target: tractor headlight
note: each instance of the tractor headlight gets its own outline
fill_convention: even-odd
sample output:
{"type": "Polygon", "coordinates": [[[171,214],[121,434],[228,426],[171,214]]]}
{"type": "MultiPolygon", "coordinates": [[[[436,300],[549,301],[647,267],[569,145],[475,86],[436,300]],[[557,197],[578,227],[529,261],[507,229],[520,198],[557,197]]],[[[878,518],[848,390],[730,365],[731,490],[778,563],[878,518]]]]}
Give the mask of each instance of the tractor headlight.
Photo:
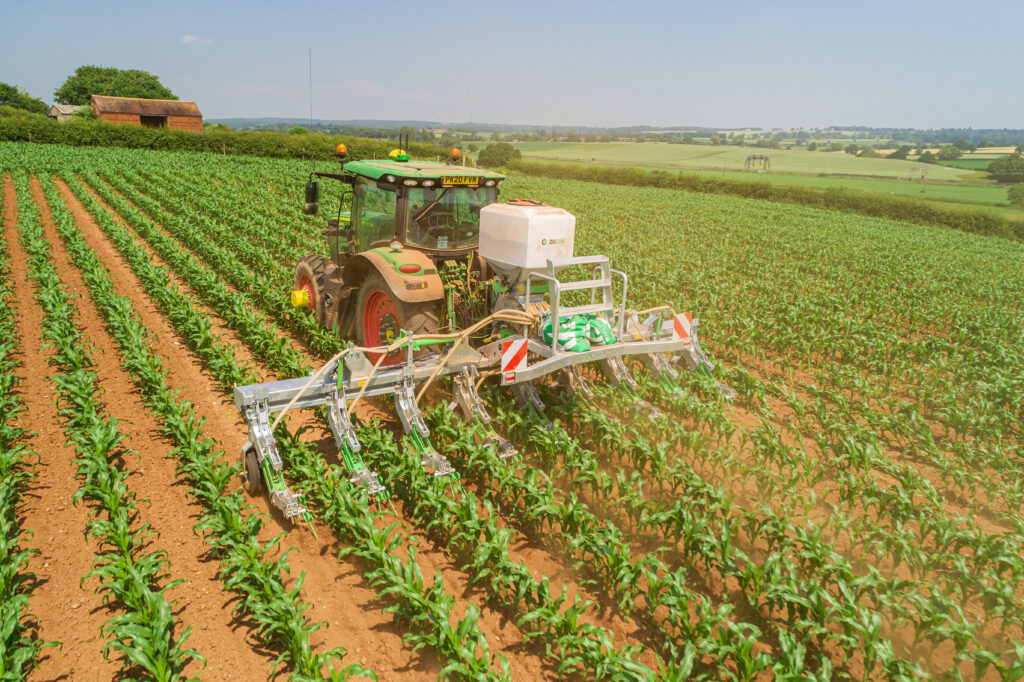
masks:
{"type": "Polygon", "coordinates": [[[495,181],[493,180],[488,180],[485,182],[485,186],[490,187],[495,185],[495,181]]]}
{"type": "Polygon", "coordinates": [[[415,186],[417,185],[417,181],[412,179],[408,179],[404,180],[404,185],[409,186],[415,186]]]}
{"type": "Polygon", "coordinates": [[[386,175],[385,180],[389,183],[394,183],[395,179],[396,179],[395,176],[391,175],[386,175]]]}
{"type": "Polygon", "coordinates": [[[435,185],[435,181],[433,180],[425,180],[420,184],[425,187],[431,187],[435,185]]]}

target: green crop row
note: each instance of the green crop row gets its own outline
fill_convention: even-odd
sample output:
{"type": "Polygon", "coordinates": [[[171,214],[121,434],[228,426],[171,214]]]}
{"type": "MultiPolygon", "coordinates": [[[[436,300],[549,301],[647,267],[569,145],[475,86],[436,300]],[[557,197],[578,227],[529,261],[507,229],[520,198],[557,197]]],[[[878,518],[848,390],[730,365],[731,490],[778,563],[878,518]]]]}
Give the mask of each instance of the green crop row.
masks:
{"type": "MultiPolygon", "coordinates": [[[[14,309],[10,306],[14,296],[10,270],[10,259],[5,240],[0,239],[0,678],[19,679],[36,666],[36,658],[44,644],[34,634],[34,625],[28,609],[34,576],[28,571],[30,558],[36,551],[26,547],[26,538],[31,536],[31,530],[21,527],[19,505],[24,492],[34,477],[34,467],[40,457],[26,442],[28,433],[18,425],[18,419],[26,407],[16,389],[21,380],[16,373],[21,364],[16,355],[21,343],[17,333],[14,309]]],[[[0,221],[4,220],[4,191],[0,185],[0,221]]],[[[6,237],[4,231],[0,229],[0,237],[6,237]]]]}
{"type": "MultiPolygon", "coordinates": [[[[321,625],[309,623],[303,613],[310,607],[301,598],[301,578],[288,588],[284,578],[290,573],[286,552],[281,550],[281,534],[264,543],[258,539],[266,520],[232,483],[239,475],[238,466],[226,464],[215,442],[203,433],[202,422],[191,404],[180,399],[167,383],[167,371],[153,349],[154,333],[142,324],[130,300],[115,293],[109,273],[84,239],[52,182],[48,180],[43,184],[58,230],[75,265],[81,270],[84,280],[120,352],[123,365],[141,391],[148,408],[160,419],[163,435],[177,444],[172,454],[177,460],[179,473],[191,484],[190,494],[206,509],[193,528],[204,536],[214,556],[220,560],[220,576],[226,588],[238,597],[232,612],[253,622],[260,642],[281,652],[271,668],[284,664],[296,679],[319,679],[326,669],[333,680],[358,675],[373,675],[358,663],[338,668],[334,667],[346,651],[339,647],[327,652],[312,653],[309,637],[321,625]]],[[[155,267],[147,258],[133,263],[137,268],[155,267]]],[[[99,221],[106,212],[93,205],[93,216],[99,221]]],[[[190,338],[210,343],[209,334],[190,338]]],[[[193,308],[191,317],[200,316],[193,308]]]]}
{"type": "Polygon", "coordinates": [[[514,562],[508,552],[509,544],[516,539],[508,527],[499,526],[494,507],[486,501],[482,513],[475,495],[463,490],[447,496],[444,487],[426,473],[410,447],[398,448],[388,432],[374,422],[358,430],[361,441],[365,446],[367,461],[382,473],[383,481],[403,503],[403,510],[418,520],[426,532],[449,550],[470,577],[470,582],[485,585],[491,599],[515,618],[517,627],[524,631],[524,641],[537,640],[544,644],[546,655],[558,663],[557,673],[618,680],[647,679],[652,672],[635,660],[640,648],[632,645],[616,648],[613,633],[582,620],[592,605],[578,596],[569,600],[565,585],[555,597],[547,578],[538,581],[524,564],[514,562]]]}
{"type": "Polygon", "coordinates": [[[191,627],[182,628],[167,593],[186,581],[168,580],[170,569],[165,550],[145,551],[157,534],[148,523],[139,524],[136,496],[126,483],[131,471],[124,465],[119,424],[105,412],[89,348],[76,318],[80,315],[56,269],[34,202],[30,198],[28,176],[19,173],[14,179],[19,200],[20,241],[28,254],[29,277],[35,284],[35,298],[46,314],[42,324],[42,341],[54,350],[48,362],[59,372],[50,378],[58,392],[58,413],[64,422],[64,432],[77,453],[77,474],[82,483],[73,498],[76,503],[84,499],[91,505],[86,534],[98,542],[100,552],[83,581],[97,577],[106,604],[118,612],[102,626],[109,639],[103,649],[106,657],[112,649],[122,656],[122,673],[139,668],[149,680],[177,680],[192,661],[206,662],[201,654],[184,646],[192,631],[191,627]]]}

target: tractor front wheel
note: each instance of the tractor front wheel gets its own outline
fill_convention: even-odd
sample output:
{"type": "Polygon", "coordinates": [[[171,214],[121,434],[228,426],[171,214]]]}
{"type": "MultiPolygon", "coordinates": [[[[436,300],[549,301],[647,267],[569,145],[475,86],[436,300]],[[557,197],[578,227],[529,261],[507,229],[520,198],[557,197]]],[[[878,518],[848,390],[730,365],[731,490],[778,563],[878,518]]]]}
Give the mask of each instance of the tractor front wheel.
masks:
{"type": "Polygon", "coordinates": [[[294,290],[304,290],[309,294],[310,310],[314,313],[319,326],[325,326],[326,312],[323,294],[325,288],[326,274],[328,259],[322,255],[315,254],[305,256],[296,264],[294,278],[294,290]]]}
{"type": "MultiPolygon", "coordinates": [[[[393,342],[403,329],[416,334],[435,333],[439,327],[436,301],[410,303],[402,301],[395,296],[378,272],[371,271],[359,288],[356,325],[357,338],[360,345],[366,347],[386,346],[393,342]]],[[[394,365],[404,360],[403,351],[397,351],[383,360],[382,366],[394,365]]],[[[379,354],[368,353],[367,358],[376,364],[379,354]]]]}

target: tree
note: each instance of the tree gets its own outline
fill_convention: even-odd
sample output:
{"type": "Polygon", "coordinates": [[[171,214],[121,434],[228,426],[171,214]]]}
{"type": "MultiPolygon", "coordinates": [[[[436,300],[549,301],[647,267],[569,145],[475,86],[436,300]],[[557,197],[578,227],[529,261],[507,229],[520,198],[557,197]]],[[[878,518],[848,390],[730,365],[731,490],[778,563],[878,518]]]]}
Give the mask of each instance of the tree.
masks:
{"type": "Polygon", "coordinates": [[[990,164],[987,169],[994,179],[1000,182],[1010,182],[1017,183],[1024,182],[1024,156],[1014,153],[997,159],[990,164]]]}
{"type": "Polygon", "coordinates": [[[305,127],[301,126],[295,126],[288,130],[288,134],[295,135],[308,134],[309,130],[305,127]]]}
{"type": "Polygon", "coordinates": [[[818,146],[816,142],[812,141],[807,145],[806,149],[809,151],[813,151],[817,150],[818,146]]]}
{"type": "Polygon", "coordinates": [[[710,137],[710,141],[712,145],[718,145],[722,144],[722,138],[715,134],[710,137]]]}
{"type": "Polygon", "coordinates": [[[502,142],[500,143],[488,144],[479,154],[477,161],[480,166],[487,167],[491,167],[504,166],[511,159],[517,159],[522,157],[520,150],[516,149],[509,143],[502,142]]]}
{"type": "Polygon", "coordinates": [[[918,157],[917,161],[921,163],[934,164],[938,162],[938,157],[929,150],[927,150],[918,157]]]}
{"type": "Polygon", "coordinates": [[[857,155],[859,149],[858,144],[852,143],[845,147],[845,153],[853,155],[857,155]]]}
{"type": "Polygon", "coordinates": [[[859,157],[864,158],[876,158],[880,155],[872,148],[866,146],[858,155],[859,157]]]}
{"type": "Polygon", "coordinates": [[[684,144],[693,144],[694,140],[693,136],[689,135],[685,135],[682,140],[684,144]]]}
{"type": "Polygon", "coordinates": [[[133,69],[123,70],[111,67],[102,67],[87,65],[78,68],[54,93],[55,101],[67,104],[88,105],[92,94],[123,97],[134,97],[152,99],[179,99],[176,95],[160,83],[158,77],[145,71],[133,69]]]}
{"type": "Polygon", "coordinates": [[[1020,145],[1019,145],[1015,148],[1015,152],[1019,154],[1024,154],[1024,144],[1020,145]]]}
{"type": "Polygon", "coordinates": [[[886,156],[886,158],[893,159],[902,160],[906,160],[908,155],[913,149],[908,145],[903,145],[897,149],[886,156]]]}
{"type": "Polygon", "coordinates": [[[1008,198],[1010,205],[1015,207],[1024,208],[1024,183],[1016,184],[1009,188],[1008,193],[1008,198]]]}
{"type": "Polygon", "coordinates": [[[744,134],[740,134],[736,135],[732,138],[732,144],[736,146],[743,146],[744,142],[744,134]]]}
{"type": "Polygon", "coordinates": [[[20,87],[15,86],[0,82],[0,104],[35,113],[46,114],[49,109],[43,101],[33,97],[20,87]]]}
{"type": "Polygon", "coordinates": [[[962,151],[973,151],[976,147],[963,139],[959,139],[954,142],[952,146],[962,151]]]}
{"type": "Polygon", "coordinates": [[[963,152],[958,148],[954,146],[947,147],[943,147],[936,156],[939,161],[950,161],[958,159],[962,156],[963,152]]]}

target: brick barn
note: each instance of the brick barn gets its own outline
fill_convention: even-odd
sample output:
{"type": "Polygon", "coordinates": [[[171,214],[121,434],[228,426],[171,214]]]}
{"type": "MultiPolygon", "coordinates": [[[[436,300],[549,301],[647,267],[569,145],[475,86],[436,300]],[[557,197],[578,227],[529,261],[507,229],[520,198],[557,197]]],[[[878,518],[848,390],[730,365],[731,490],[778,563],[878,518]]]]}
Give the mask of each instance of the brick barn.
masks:
{"type": "Polygon", "coordinates": [[[202,131],[202,116],[195,102],[189,101],[132,98],[91,95],[91,106],[96,118],[115,124],[131,124],[159,128],[169,128],[197,132],[202,131]]]}

